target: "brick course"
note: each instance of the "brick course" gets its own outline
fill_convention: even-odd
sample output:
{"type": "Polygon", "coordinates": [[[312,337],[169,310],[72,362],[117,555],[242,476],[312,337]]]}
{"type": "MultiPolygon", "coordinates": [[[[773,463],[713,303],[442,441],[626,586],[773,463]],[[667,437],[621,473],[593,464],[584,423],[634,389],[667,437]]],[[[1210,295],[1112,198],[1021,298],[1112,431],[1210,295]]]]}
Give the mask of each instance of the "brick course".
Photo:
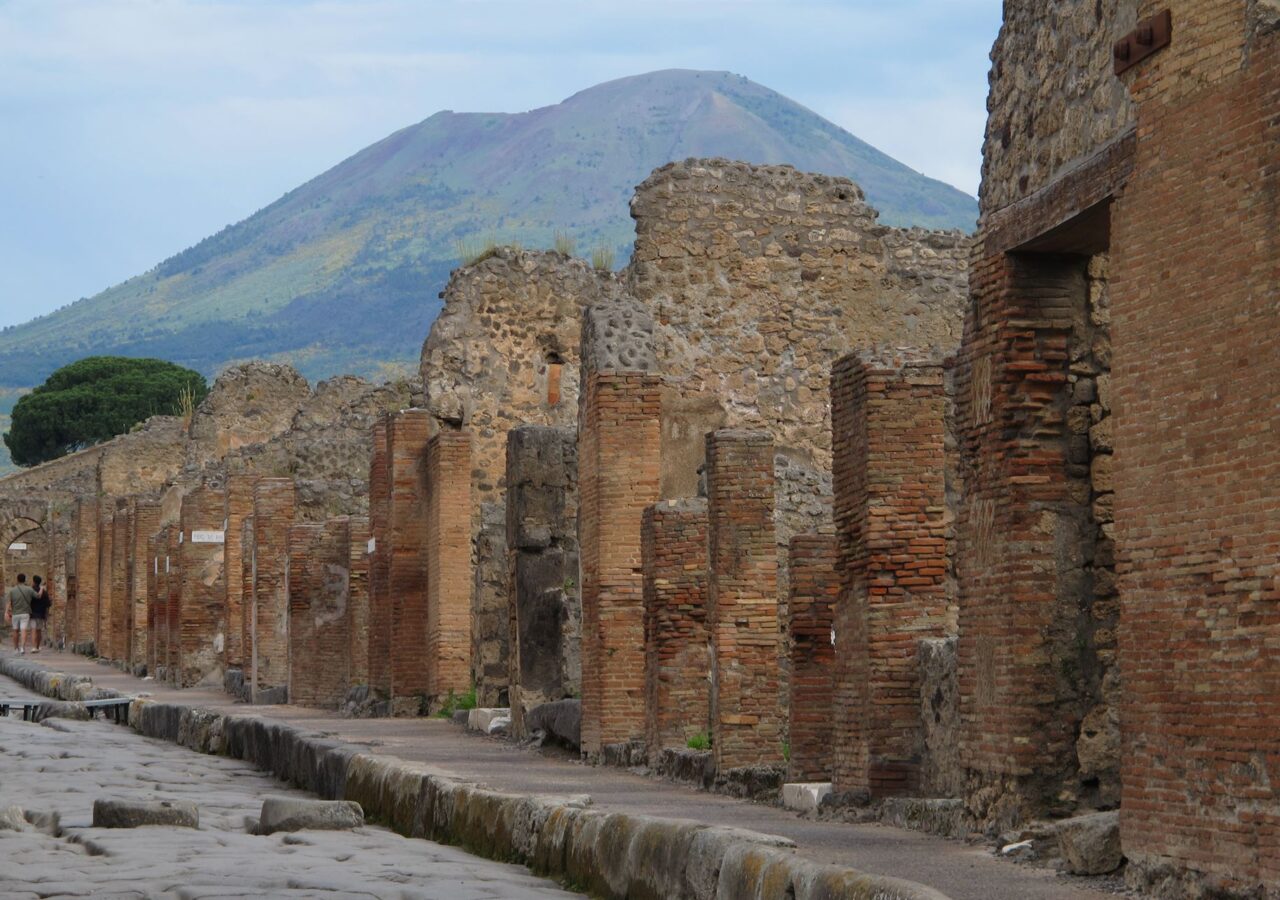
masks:
{"type": "Polygon", "coordinates": [[[651,760],[664,748],[684,749],[692,736],[710,736],[710,654],[707,621],[708,511],[705,497],[661,502],[645,509],[642,527],[642,565],[643,571],[645,674],[645,744],[651,760]]]}
{"type": "Polygon", "coordinates": [[[942,364],[931,359],[867,351],[846,357],[835,364],[832,374],[835,516],[840,552],[841,591],[835,615],[837,647],[833,774],[837,791],[869,791],[873,797],[911,793],[919,788],[922,741],[916,647],[922,638],[945,637],[947,622],[947,555],[944,468],[944,421],[946,402],[942,364]]]}
{"type": "Polygon", "coordinates": [[[708,547],[709,581],[708,626],[713,644],[712,747],[718,773],[746,766],[783,763],[783,724],[779,680],[780,641],[777,588],[777,554],[774,519],[774,458],[772,438],[768,433],[738,430],[722,430],[706,435],[709,530],[708,547]]]}
{"type": "Polygon", "coordinates": [[[790,591],[789,624],[791,668],[789,686],[789,740],[788,781],[830,781],[832,776],[835,650],[832,641],[835,610],[840,593],[839,544],[835,536],[807,534],[793,537],[789,546],[790,591]]]}

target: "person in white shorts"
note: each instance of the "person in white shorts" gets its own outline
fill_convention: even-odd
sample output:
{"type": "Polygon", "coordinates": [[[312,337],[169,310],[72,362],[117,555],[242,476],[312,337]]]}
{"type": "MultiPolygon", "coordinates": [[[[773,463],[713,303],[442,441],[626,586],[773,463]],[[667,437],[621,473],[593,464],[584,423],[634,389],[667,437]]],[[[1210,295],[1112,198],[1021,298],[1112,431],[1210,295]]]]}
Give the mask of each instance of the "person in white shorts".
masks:
{"type": "Polygon", "coordinates": [[[14,648],[21,654],[25,653],[25,646],[30,628],[32,605],[36,593],[26,584],[26,575],[20,572],[17,576],[17,583],[8,591],[6,599],[6,618],[12,626],[14,648]]]}

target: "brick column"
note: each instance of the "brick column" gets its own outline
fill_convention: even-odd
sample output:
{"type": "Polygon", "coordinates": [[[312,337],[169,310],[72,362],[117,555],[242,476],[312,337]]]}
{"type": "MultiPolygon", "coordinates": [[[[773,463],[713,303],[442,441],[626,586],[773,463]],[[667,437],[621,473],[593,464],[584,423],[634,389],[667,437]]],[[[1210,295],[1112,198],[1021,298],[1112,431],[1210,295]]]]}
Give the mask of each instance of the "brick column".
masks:
{"type": "Polygon", "coordinates": [[[149,595],[153,563],[150,541],[159,527],[161,509],[156,501],[136,500],[133,505],[130,527],[130,598],[132,630],[130,641],[129,663],[134,669],[148,667],[149,595]]]}
{"type": "Polygon", "coordinates": [[[712,744],[719,773],[743,766],[783,763],[782,713],[780,709],[778,656],[780,645],[777,593],[777,550],[774,521],[774,458],[772,440],[768,433],[725,429],[707,435],[707,467],[709,527],[709,602],[708,625],[713,642],[712,744]]]}
{"type": "Polygon", "coordinates": [[[111,588],[110,633],[107,656],[113,660],[124,663],[128,658],[131,627],[131,596],[129,578],[131,535],[130,500],[120,497],[116,500],[112,524],[110,570],[111,588]]]}
{"type": "Polygon", "coordinates": [[[685,748],[693,735],[710,735],[710,661],[707,619],[708,506],[705,498],[661,502],[645,509],[642,530],[642,550],[646,705],[645,742],[651,760],[664,748],[685,748]]]}
{"type": "Polygon", "coordinates": [[[426,549],[427,592],[427,652],[429,693],[436,703],[449,695],[466,693],[471,685],[471,594],[472,584],[471,511],[471,447],[469,434],[463,431],[442,431],[432,438],[427,446],[426,549]]]}
{"type": "Polygon", "coordinates": [[[77,500],[74,523],[76,553],[76,617],[70,628],[72,641],[79,645],[95,640],[97,624],[99,544],[99,509],[96,499],[81,498],[77,500]]]}
{"type": "Polygon", "coordinates": [[[942,364],[925,358],[879,357],[870,351],[843,358],[832,370],[835,513],[843,581],[836,617],[837,651],[834,781],[838,791],[867,790],[873,797],[909,793],[919,789],[921,735],[917,646],[920,639],[944,637],[947,629],[944,440],[945,395],[942,364]]]}
{"type": "Polygon", "coordinates": [[[508,678],[513,734],[525,735],[524,714],[538,704],[558,700],[580,690],[580,604],[578,592],[576,435],[572,428],[526,425],[508,432],[506,455],[506,537],[509,595],[508,678]]]}
{"type": "Polygon", "coordinates": [[[238,474],[228,476],[226,483],[226,507],[224,513],[226,543],[224,548],[226,597],[225,601],[226,641],[224,653],[226,664],[233,667],[245,666],[246,595],[251,593],[251,584],[246,585],[244,578],[244,522],[253,515],[254,489],[259,477],[251,474],[238,474]]]}
{"type": "Polygon", "coordinates": [[[789,613],[791,671],[789,689],[789,745],[788,778],[792,781],[831,781],[833,730],[833,681],[835,658],[832,636],[835,609],[841,582],[838,566],[838,542],[834,535],[803,534],[793,537],[789,546],[788,568],[790,574],[789,613]]]}
{"type": "Polygon", "coordinates": [[[164,606],[164,651],[163,655],[164,681],[171,684],[177,683],[178,667],[178,643],[180,635],[179,619],[182,566],[180,537],[181,533],[180,524],[176,523],[168,528],[166,536],[166,568],[164,606]]]}
{"type": "Polygon", "coordinates": [[[255,599],[254,587],[255,583],[256,561],[254,518],[250,513],[241,520],[239,543],[240,547],[241,591],[242,607],[240,617],[240,627],[241,669],[246,685],[251,681],[253,634],[255,599]]]}
{"type": "Polygon", "coordinates": [[[289,526],[293,523],[295,504],[295,487],[290,478],[262,478],[254,488],[254,578],[250,644],[248,648],[251,664],[251,689],[254,702],[280,702],[286,692],[288,673],[287,643],[288,599],[285,580],[289,526]]]}
{"type": "Polygon", "coordinates": [[[640,566],[643,509],[660,499],[660,380],[652,344],[653,324],[643,309],[608,302],[588,309],[582,327],[582,370],[579,423],[579,536],[582,578],[582,752],[589,757],[598,756],[605,745],[643,739],[644,733],[644,674],[643,581],[640,566]]]}
{"type": "Polygon", "coordinates": [[[350,517],[348,524],[347,555],[348,587],[348,601],[350,612],[349,636],[350,686],[369,684],[370,614],[369,581],[371,555],[368,548],[371,535],[369,519],[365,517],[350,517]]]}
{"type": "Polygon", "coordinates": [[[290,616],[288,632],[289,652],[289,702],[294,704],[324,708],[339,708],[346,697],[350,669],[349,570],[350,548],[348,519],[330,519],[326,524],[296,524],[290,527],[287,576],[290,616]]]}
{"type": "Polygon", "coordinates": [[[207,485],[186,493],[182,500],[180,549],[181,567],[177,646],[177,684],[185,688],[214,677],[221,684],[222,654],[225,637],[225,572],[223,523],[225,512],[225,494],[207,485]]]}
{"type": "Polygon", "coordinates": [[[393,414],[388,423],[388,465],[391,488],[388,525],[388,580],[386,585],[391,613],[390,643],[391,694],[393,715],[414,715],[427,713],[427,699],[430,693],[430,666],[427,643],[428,622],[426,556],[427,510],[426,447],[429,439],[430,415],[426,410],[412,409],[393,414]]]}
{"type": "Polygon", "coordinates": [[[161,575],[158,568],[163,562],[163,555],[160,549],[161,532],[157,530],[146,539],[146,620],[147,626],[144,663],[148,674],[155,678],[157,669],[157,635],[160,625],[158,619],[159,605],[158,600],[161,588],[161,575]]]}
{"type": "Polygon", "coordinates": [[[370,538],[373,545],[369,555],[369,609],[368,684],[371,690],[383,698],[390,698],[391,670],[390,665],[392,620],[390,597],[388,590],[389,571],[391,486],[388,456],[389,425],[387,416],[372,427],[370,474],[370,538]]]}
{"type": "Polygon", "coordinates": [[[112,629],[112,597],[113,579],[112,575],[115,502],[112,498],[105,498],[99,506],[99,528],[97,570],[98,601],[96,610],[97,618],[95,625],[95,647],[98,657],[113,658],[112,629]]]}

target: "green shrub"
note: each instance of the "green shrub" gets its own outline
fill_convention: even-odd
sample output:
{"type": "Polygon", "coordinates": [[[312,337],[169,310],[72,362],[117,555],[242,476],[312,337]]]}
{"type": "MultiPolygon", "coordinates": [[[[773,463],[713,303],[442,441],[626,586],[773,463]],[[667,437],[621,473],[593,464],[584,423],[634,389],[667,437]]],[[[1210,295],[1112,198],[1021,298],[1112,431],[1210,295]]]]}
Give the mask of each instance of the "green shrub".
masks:
{"type": "Polygon", "coordinates": [[[711,746],[711,742],[709,736],[705,733],[696,733],[687,740],[687,748],[695,750],[708,750],[711,746]]]}
{"type": "Polygon", "coordinates": [[[441,718],[451,719],[455,711],[475,709],[477,705],[477,693],[474,684],[468,691],[460,695],[450,691],[441,708],[436,715],[441,718]]]}
{"type": "Polygon", "coordinates": [[[604,246],[598,246],[591,251],[591,261],[592,267],[598,271],[612,271],[614,266],[615,258],[614,251],[612,248],[604,246]]]}

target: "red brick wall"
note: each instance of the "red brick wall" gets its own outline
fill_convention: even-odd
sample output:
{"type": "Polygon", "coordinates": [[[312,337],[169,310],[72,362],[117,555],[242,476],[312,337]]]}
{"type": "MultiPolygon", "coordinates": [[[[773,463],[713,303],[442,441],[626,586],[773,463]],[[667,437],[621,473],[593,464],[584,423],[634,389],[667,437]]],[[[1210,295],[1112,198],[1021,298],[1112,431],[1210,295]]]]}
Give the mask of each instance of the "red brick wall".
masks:
{"type": "Polygon", "coordinates": [[[591,372],[584,369],[579,438],[579,527],[582,580],[582,752],[590,757],[600,754],[603,745],[644,738],[644,673],[643,582],[640,564],[643,508],[659,500],[660,379],[656,374],[611,371],[591,372]]]}
{"type": "Polygon", "coordinates": [[[111,599],[109,651],[106,655],[115,660],[126,661],[129,655],[129,641],[131,633],[131,593],[129,579],[131,536],[131,520],[129,500],[121,498],[116,501],[116,508],[112,523],[112,549],[110,562],[111,582],[111,599]]]}
{"type": "Polygon", "coordinates": [[[642,558],[644,609],[645,685],[645,742],[651,758],[664,748],[685,748],[693,735],[710,736],[710,661],[707,619],[708,510],[705,498],[661,502],[645,509],[642,528],[642,558]]]}
{"type": "Polygon", "coordinates": [[[427,637],[427,501],[426,454],[431,418],[426,410],[414,409],[395,413],[388,422],[388,466],[391,485],[388,525],[388,578],[386,586],[391,608],[390,644],[391,694],[393,714],[410,715],[425,713],[430,689],[430,666],[427,637]]]}
{"type": "Polygon", "coordinates": [[[351,517],[348,521],[348,537],[347,548],[348,556],[350,624],[349,633],[350,685],[366,685],[370,683],[370,611],[369,580],[371,556],[367,549],[371,535],[370,523],[368,517],[351,517]]]}
{"type": "Polygon", "coordinates": [[[388,423],[384,419],[373,426],[371,438],[372,446],[370,469],[370,535],[374,546],[369,558],[369,574],[368,685],[381,696],[389,697],[391,684],[390,663],[392,622],[390,596],[388,591],[390,534],[389,528],[391,487],[388,460],[388,423]]]}
{"type": "Polygon", "coordinates": [[[288,602],[285,580],[287,562],[288,528],[294,522],[295,490],[292,480],[287,478],[262,478],[254,488],[254,602],[251,625],[252,638],[248,649],[251,659],[252,688],[255,695],[260,691],[286,686],[288,675],[288,646],[287,642],[288,602]]]}
{"type": "Polygon", "coordinates": [[[774,519],[774,456],[771,436],[764,432],[721,430],[708,435],[706,445],[709,527],[709,583],[708,626],[713,642],[712,747],[718,772],[746,766],[783,763],[783,720],[779,692],[779,660],[780,642],[777,587],[777,550],[774,519]]]}
{"type": "Polygon", "coordinates": [[[429,694],[437,701],[450,695],[465,693],[471,685],[471,591],[472,587],[471,546],[471,447],[469,434],[462,431],[442,431],[430,440],[427,448],[426,555],[427,585],[427,652],[429,694]]]}
{"type": "Polygon", "coordinates": [[[132,628],[129,659],[132,666],[137,667],[148,666],[149,588],[153,560],[150,551],[149,542],[159,527],[160,507],[157,502],[137,499],[132,506],[131,527],[130,576],[131,618],[132,628]]]}
{"type": "Polygon", "coordinates": [[[98,601],[96,610],[97,618],[95,625],[95,643],[98,656],[113,658],[114,647],[111,626],[113,609],[112,604],[112,574],[114,519],[114,500],[106,497],[99,507],[99,526],[97,570],[98,601]]]}
{"type": "Polygon", "coordinates": [[[290,669],[289,703],[325,708],[339,708],[345,698],[349,684],[350,664],[349,571],[350,547],[348,519],[330,519],[326,524],[295,524],[289,528],[288,581],[290,620],[288,632],[290,669]]]}
{"type": "Polygon", "coordinates": [[[839,546],[835,536],[807,534],[794,536],[789,544],[790,600],[788,611],[789,619],[791,670],[789,686],[789,745],[788,777],[790,781],[830,781],[832,776],[835,653],[832,638],[835,609],[840,592],[841,580],[838,564],[839,546]]]}
{"type": "Polygon", "coordinates": [[[210,679],[221,684],[222,654],[225,637],[225,586],[224,541],[195,540],[195,532],[212,532],[205,537],[214,537],[221,533],[225,511],[225,494],[220,490],[204,486],[188,492],[183,498],[181,508],[180,577],[177,646],[177,684],[186,688],[210,679]]]}
{"type": "Polygon", "coordinates": [[[1259,32],[1246,44],[1245,2],[1173,0],[1174,44],[1134,71],[1132,89],[1138,105],[1139,136],[1134,176],[1115,208],[1112,233],[1117,559],[1121,600],[1122,841],[1133,879],[1140,874],[1173,895],[1167,871],[1185,869],[1188,880],[1223,896],[1271,896],[1280,880],[1280,439],[1280,31],[1259,32]]]}
{"type": "Polygon", "coordinates": [[[81,498],[77,500],[74,524],[76,548],[76,615],[70,629],[69,639],[75,642],[95,641],[98,615],[99,516],[97,500],[81,498]]]}
{"type": "Polygon", "coordinates": [[[227,666],[241,667],[245,664],[244,643],[246,629],[245,614],[246,606],[245,599],[246,591],[252,588],[245,585],[243,559],[244,521],[253,515],[254,489],[259,476],[247,474],[229,475],[226,482],[226,507],[224,513],[226,537],[225,551],[225,575],[226,595],[224,616],[227,624],[224,655],[227,666]]]}
{"type": "Polygon", "coordinates": [[[920,639],[945,636],[947,621],[947,557],[944,468],[944,421],[946,402],[941,363],[865,353],[845,357],[833,366],[832,381],[835,516],[843,581],[836,613],[837,658],[834,733],[833,779],[838,791],[869,790],[873,797],[909,793],[919,789],[921,745],[917,646],[920,639]]]}

